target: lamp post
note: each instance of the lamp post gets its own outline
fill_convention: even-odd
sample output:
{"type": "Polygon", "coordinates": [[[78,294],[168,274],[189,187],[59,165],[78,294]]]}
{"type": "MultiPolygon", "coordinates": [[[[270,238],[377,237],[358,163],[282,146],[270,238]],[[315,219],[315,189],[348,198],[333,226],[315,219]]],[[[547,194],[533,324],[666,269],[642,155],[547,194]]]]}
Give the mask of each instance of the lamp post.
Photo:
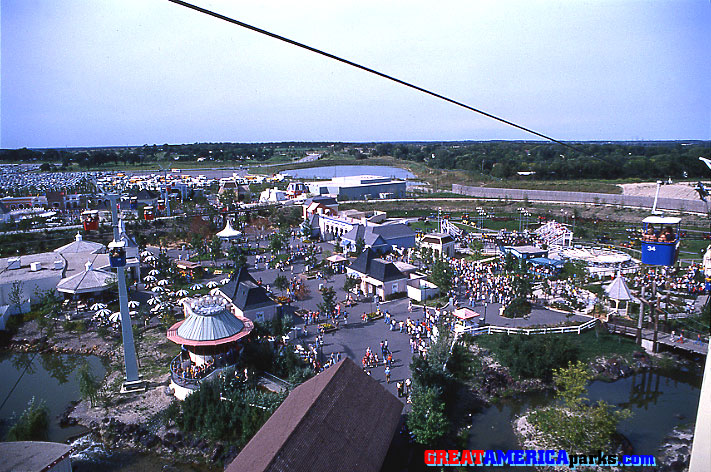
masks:
{"type": "Polygon", "coordinates": [[[484,304],[484,316],[483,320],[484,326],[486,323],[486,318],[487,312],[488,302],[485,301],[484,304]]]}
{"type": "Polygon", "coordinates": [[[128,299],[125,275],[126,256],[125,251],[126,242],[121,240],[119,228],[119,222],[117,212],[117,203],[119,199],[119,195],[111,193],[108,197],[111,203],[113,231],[113,240],[109,245],[109,256],[111,268],[116,268],[117,273],[122,336],[124,353],[125,379],[121,389],[122,393],[145,391],[145,385],[139,377],[137,361],[131,320],[128,305],[128,299]]]}

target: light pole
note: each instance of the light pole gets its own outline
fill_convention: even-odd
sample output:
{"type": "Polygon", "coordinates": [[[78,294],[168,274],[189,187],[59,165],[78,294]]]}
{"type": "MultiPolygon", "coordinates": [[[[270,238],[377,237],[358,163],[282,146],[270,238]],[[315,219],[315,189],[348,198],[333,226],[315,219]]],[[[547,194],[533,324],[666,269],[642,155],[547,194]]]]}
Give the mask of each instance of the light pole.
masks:
{"type": "Polygon", "coordinates": [[[109,257],[111,267],[117,270],[121,324],[124,354],[125,372],[125,380],[121,389],[122,393],[145,391],[145,385],[139,377],[132,326],[128,305],[128,299],[125,275],[126,256],[125,249],[126,243],[120,238],[119,223],[117,212],[117,203],[120,196],[116,194],[107,195],[111,203],[113,234],[113,240],[109,245],[109,257]]]}
{"type": "Polygon", "coordinates": [[[483,320],[484,326],[486,323],[486,318],[487,312],[488,302],[485,301],[484,304],[484,316],[483,320]]]}

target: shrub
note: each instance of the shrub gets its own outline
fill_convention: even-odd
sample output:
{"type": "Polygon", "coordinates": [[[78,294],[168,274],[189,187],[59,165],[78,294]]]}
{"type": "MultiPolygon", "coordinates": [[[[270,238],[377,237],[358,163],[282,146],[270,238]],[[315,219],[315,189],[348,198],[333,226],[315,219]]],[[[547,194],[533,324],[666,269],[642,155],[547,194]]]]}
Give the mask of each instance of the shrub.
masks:
{"type": "Polygon", "coordinates": [[[20,416],[16,422],[9,430],[6,439],[8,441],[41,441],[47,439],[47,431],[49,423],[48,409],[43,401],[36,401],[34,396],[29,402],[27,407],[20,416]]]}
{"type": "Polygon", "coordinates": [[[499,337],[497,349],[499,353],[499,360],[510,369],[512,374],[518,376],[526,378],[539,378],[546,382],[551,382],[553,375],[553,369],[565,367],[571,362],[578,360],[579,354],[579,348],[573,344],[566,335],[536,335],[532,336],[515,335],[499,337]]]}
{"type": "Polygon", "coordinates": [[[530,314],[531,310],[531,304],[528,300],[518,297],[520,298],[514,298],[506,307],[503,312],[503,316],[510,318],[520,318],[530,314]]]}

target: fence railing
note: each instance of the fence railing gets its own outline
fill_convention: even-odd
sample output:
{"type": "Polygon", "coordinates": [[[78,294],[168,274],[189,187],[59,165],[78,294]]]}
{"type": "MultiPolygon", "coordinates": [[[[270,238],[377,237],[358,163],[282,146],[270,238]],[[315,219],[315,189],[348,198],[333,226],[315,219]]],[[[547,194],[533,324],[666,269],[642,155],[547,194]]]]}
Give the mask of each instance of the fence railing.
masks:
{"type": "Polygon", "coordinates": [[[504,334],[521,334],[525,335],[574,333],[579,334],[595,326],[598,321],[597,319],[592,319],[582,324],[573,326],[544,327],[542,328],[518,328],[512,327],[488,326],[475,328],[471,327],[465,328],[457,331],[458,334],[469,334],[473,335],[503,333],[504,334]]]}

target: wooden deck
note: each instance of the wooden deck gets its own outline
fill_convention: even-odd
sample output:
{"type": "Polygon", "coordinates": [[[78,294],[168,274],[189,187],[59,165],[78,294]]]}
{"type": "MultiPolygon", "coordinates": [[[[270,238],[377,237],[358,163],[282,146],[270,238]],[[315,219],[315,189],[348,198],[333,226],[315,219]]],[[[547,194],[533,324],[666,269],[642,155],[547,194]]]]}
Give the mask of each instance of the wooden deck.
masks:
{"type": "MultiPolygon", "coordinates": [[[[657,340],[659,344],[662,344],[672,348],[679,349],[704,355],[708,354],[708,343],[704,342],[698,343],[696,339],[685,339],[680,343],[678,334],[676,340],[672,340],[671,334],[659,331],[657,340]]],[[[622,334],[627,336],[636,337],[637,328],[611,323],[607,323],[608,330],[612,333],[622,334]]],[[[652,342],[654,334],[653,330],[644,328],[642,331],[642,338],[652,342]]]]}

